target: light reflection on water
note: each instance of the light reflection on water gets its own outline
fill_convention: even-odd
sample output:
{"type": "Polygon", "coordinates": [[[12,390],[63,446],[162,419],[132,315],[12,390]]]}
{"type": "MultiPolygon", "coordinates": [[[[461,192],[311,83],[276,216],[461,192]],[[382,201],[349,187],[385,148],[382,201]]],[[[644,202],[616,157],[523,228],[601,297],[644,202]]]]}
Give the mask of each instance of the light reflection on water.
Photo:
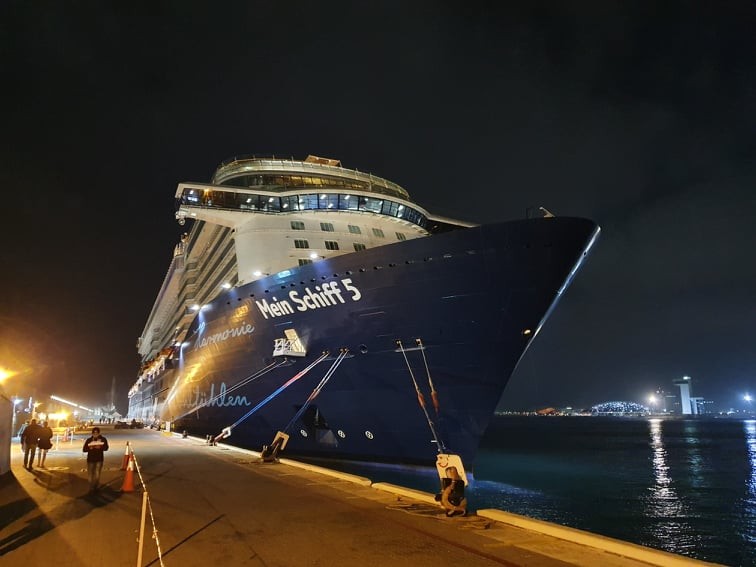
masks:
{"type": "Polygon", "coordinates": [[[750,476],[747,482],[747,493],[744,504],[746,524],[748,528],[744,534],[745,539],[753,543],[756,543],[756,420],[747,420],[743,422],[745,433],[745,439],[748,457],[750,465],[750,476]]]}
{"type": "Polygon", "coordinates": [[[651,462],[653,477],[653,483],[648,487],[649,495],[645,500],[645,516],[649,518],[648,531],[655,547],[677,552],[683,552],[695,545],[695,538],[689,525],[684,519],[688,514],[685,504],[680,497],[670,474],[670,468],[667,461],[668,457],[663,435],[663,419],[649,419],[648,423],[652,455],[651,462]]]}
{"type": "MultiPolygon", "coordinates": [[[[753,567],[756,563],[756,420],[725,419],[636,418],[499,416],[494,420],[474,464],[475,477],[468,488],[469,509],[496,508],[720,564],[753,567]]],[[[346,470],[379,481],[391,482],[430,492],[438,491],[439,482],[434,469],[351,463],[346,470]]]]}

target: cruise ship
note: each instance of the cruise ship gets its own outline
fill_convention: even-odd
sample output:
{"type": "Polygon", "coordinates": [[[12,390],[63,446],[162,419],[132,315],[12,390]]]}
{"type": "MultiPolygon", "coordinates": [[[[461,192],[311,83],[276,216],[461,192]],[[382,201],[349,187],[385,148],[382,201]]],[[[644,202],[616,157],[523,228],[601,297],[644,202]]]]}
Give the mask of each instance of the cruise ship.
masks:
{"type": "Polygon", "coordinates": [[[171,429],[256,450],[272,446],[288,455],[432,465],[439,454],[454,454],[470,464],[513,370],[576,273],[600,232],[591,220],[555,216],[542,209],[538,216],[484,225],[437,216],[413,201],[405,189],[386,179],[343,167],[338,160],[309,156],[303,160],[247,156],[230,159],[218,166],[209,183],[180,182],[176,191],[176,220],[188,229],[175,248],[170,265],[137,346],[143,364],[129,395],[129,419],[166,423],[171,429]]]}

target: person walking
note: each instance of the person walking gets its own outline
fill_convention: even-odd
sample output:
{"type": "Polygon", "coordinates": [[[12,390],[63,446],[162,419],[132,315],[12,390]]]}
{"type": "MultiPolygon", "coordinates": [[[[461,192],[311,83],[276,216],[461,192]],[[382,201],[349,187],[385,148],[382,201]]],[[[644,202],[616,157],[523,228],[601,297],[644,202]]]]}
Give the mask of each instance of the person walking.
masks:
{"type": "Polygon", "coordinates": [[[22,446],[24,449],[24,469],[33,470],[34,460],[41,428],[37,423],[37,419],[31,419],[29,426],[24,429],[21,437],[22,446]]]}
{"type": "Polygon", "coordinates": [[[20,441],[22,453],[25,453],[25,442],[24,435],[23,435],[25,430],[28,426],[30,421],[26,420],[20,427],[18,432],[18,436],[20,441]]]}
{"type": "Polygon", "coordinates": [[[45,469],[45,462],[48,450],[52,448],[52,441],[53,431],[49,426],[47,421],[44,421],[40,429],[37,445],[38,449],[38,456],[37,467],[45,469]]]}
{"type": "Polygon", "coordinates": [[[100,435],[100,428],[95,426],[92,430],[92,436],[85,440],[83,448],[83,452],[87,453],[87,467],[90,487],[89,494],[95,493],[99,486],[100,476],[104,460],[104,452],[109,449],[108,443],[106,438],[100,435]]]}

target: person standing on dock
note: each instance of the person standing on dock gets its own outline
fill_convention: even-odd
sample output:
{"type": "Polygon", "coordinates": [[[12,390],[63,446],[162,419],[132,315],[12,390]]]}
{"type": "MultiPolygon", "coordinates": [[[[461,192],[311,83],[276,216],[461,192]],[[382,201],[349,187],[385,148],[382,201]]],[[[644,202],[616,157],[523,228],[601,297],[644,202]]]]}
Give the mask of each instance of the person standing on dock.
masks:
{"type": "Polygon", "coordinates": [[[38,459],[37,466],[40,468],[45,468],[45,462],[48,450],[52,448],[52,441],[53,431],[49,426],[47,421],[44,421],[40,429],[37,446],[39,450],[38,453],[38,459]]]}
{"type": "Polygon", "coordinates": [[[21,442],[24,449],[24,468],[32,471],[39,436],[41,429],[36,419],[32,419],[21,435],[21,442]]]}
{"type": "Polygon", "coordinates": [[[108,443],[106,438],[100,435],[100,428],[95,426],[92,430],[92,436],[85,440],[83,448],[83,452],[87,453],[87,466],[90,489],[88,493],[92,494],[99,488],[100,476],[104,460],[104,452],[109,449],[108,443]]]}

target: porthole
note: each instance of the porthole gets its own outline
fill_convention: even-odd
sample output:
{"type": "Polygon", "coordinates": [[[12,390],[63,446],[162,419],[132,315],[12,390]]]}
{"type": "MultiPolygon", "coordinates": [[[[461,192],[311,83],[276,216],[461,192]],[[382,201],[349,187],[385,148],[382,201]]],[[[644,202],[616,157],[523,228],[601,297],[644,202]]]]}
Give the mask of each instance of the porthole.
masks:
{"type": "Polygon", "coordinates": [[[365,432],[365,437],[368,439],[372,440],[374,437],[373,433],[371,431],[367,430],[365,432]]]}
{"type": "Polygon", "coordinates": [[[343,439],[344,438],[347,436],[343,430],[338,430],[337,433],[338,436],[343,439]]]}
{"type": "Polygon", "coordinates": [[[361,344],[359,347],[359,351],[363,354],[365,354],[368,352],[368,348],[365,344],[361,344]]]}
{"type": "Polygon", "coordinates": [[[301,436],[307,438],[308,436],[308,434],[306,430],[304,429],[300,429],[300,432],[301,436]]]}

